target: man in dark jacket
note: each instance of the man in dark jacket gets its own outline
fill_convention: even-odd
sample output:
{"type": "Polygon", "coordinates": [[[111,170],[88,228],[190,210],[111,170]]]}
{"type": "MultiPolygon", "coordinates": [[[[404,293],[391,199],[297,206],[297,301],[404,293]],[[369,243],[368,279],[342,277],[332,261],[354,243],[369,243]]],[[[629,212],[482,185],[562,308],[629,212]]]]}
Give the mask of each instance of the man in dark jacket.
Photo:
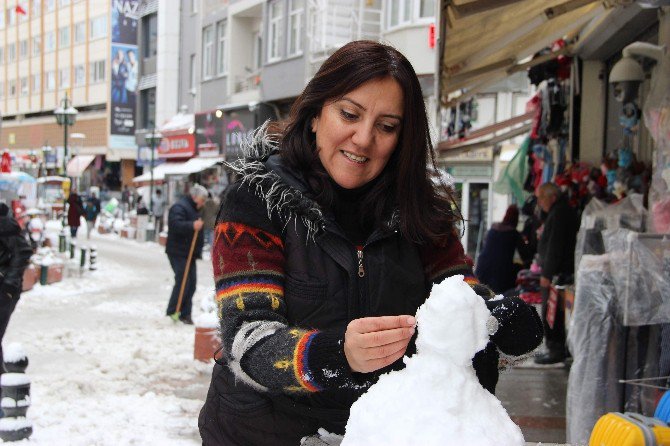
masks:
{"type": "Polygon", "coordinates": [[[538,252],[542,271],[540,283],[542,298],[542,314],[545,336],[545,340],[548,352],[535,358],[535,362],[539,364],[552,364],[562,362],[565,358],[565,320],[563,304],[559,295],[553,305],[549,306],[551,283],[555,279],[557,284],[565,284],[568,279],[574,272],[574,254],[578,224],[576,213],[570,206],[558,187],[552,183],[547,183],[539,187],[537,194],[538,204],[547,215],[538,244],[538,252]],[[548,317],[548,307],[553,317],[548,317]]]}
{"type": "Polygon", "coordinates": [[[166,313],[169,317],[176,313],[182,281],[186,271],[187,275],[179,318],[184,324],[192,324],[191,314],[192,298],[196,288],[196,258],[200,258],[203,245],[203,234],[201,230],[203,226],[203,222],[198,212],[203,206],[208,194],[207,189],[197,184],[191,187],[190,194],[179,199],[170,209],[168,215],[168,233],[166,245],[166,252],[175,275],[175,284],[172,291],[166,313]],[[190,267],[186,267],[192,240],[197,230],[197,237],[190,267]]]}
{"type": "Polygon", "coordinates": [[[9,321],[18,301],[22,289],[23,273],[28,265],[32,252],[31,246],[21,233],[21,228],[14,218],[9,215],[9,207],[5,204],[0,202],[0,374],[4,373],[4,366],[1,343],[9,321]]]}

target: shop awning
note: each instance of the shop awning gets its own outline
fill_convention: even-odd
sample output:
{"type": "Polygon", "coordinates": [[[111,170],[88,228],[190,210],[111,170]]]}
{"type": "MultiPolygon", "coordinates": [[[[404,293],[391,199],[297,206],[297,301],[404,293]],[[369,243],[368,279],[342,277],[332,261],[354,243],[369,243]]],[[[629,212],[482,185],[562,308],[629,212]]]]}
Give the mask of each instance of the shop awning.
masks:
{"type": "MultiPolygon", "coordinates": [[[[161,164],[154,168],[154,181],[163,181],[167,175],[185,175],[202,171],[224,161],[223,158],[215,157],[194,157],[185,162],[167,163],[161,164]]],[[[151,181],[151,172],[147,172],[137,177],[133,178],[133,183],[138,183],[151,181]]]]}
{"type": "Polygon", "coordinates": [[[570,53],[573,49],[569,46],[543,58],[528,60],[531,56],[560,38],[575,36],[593,19],[605,13],[603,2],[594,0],[441,0],[442,26],[444,38],[440,78],[441,86],[441,100],[444,105],[450,105],[461,89],[467,89],[469,94],[508,76],[561,54],[570,53]]]}
{"type": "Polygon", "coordinates": [[[95,155],[78,155],[70,159],[67,165],[67,175],[70,177],[80,177],[85,170],[91,163],[95,159],[95,155]]]}

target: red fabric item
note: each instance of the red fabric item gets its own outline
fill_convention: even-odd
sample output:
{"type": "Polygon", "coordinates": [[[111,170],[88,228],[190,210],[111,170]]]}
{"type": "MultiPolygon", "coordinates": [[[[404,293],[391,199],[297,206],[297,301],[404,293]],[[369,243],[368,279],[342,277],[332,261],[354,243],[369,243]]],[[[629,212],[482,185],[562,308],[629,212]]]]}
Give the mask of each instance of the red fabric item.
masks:
{"type": "Polygon", "coordinates": [[[25,10],[21,5],[17,4],[17,5],[15,8],[15,10],[16,14],[27,15],[27,13],[25,10]]]}
{"type": "Polygon", "coordinates": [[[4,151],[2,155],[0,162],[0,172],[5,173],[10,173],[11,171],[11,157],[8,151],[4,151]]]}

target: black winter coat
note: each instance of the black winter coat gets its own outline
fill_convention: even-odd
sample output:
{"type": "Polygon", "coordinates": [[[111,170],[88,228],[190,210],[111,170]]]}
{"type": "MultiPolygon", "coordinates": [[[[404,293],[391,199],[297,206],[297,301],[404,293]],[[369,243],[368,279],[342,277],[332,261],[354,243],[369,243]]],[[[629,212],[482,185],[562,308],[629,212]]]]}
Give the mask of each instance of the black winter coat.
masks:
{"type": "MultiPolygon", "coordinates": [[[[352,374],[343,352],[344,333],[350,320],[368,316],[414,314],[432,289],[421,247],[405,239],[397,229],[397,221],[390,219],[385,227],[377,228],[360,249],[348,240],[329,211],[321,208],[309,197],[309,190],[303,179],[284,166],[279,156],[274,155],[265,162],[248,163],[239,169],[244,180],[229,187],[222,201],[212,259],[221,319],[223,360],[214,367],[211,386],[199,420],[204,445],[228,444],[267,445],[299,444],[300,436],[313,434],[320,427],[342,434],[352,404],[380,374],[403,366],[401,359],[390,367],[371,374],[352,374]]],[[[539,344],[542,334],[537,314],[510,302],[517,316],[530,318],[530,331],[513,334],[524,345],[507,353],[514,355],[525,353],[539,344]]],[[[479,380],[492,392],[497,380],[498,352],[491,343],[486,351],[477,355],[474,361],[479,380]]],[[[436,266],[431,272],[444,271],[448,275],[473,273],[465,261],[460,243],[456,239],[447,252],[454,252],[453,264],[436,266]]],[[[410,356],[416,349],[412,340],[407,352],[410,356]]]]}
{"type": "Polygon", "coordinates": [[[542,233],[538,242],[538,252],[542,269],[542,276],[551,279],[556,275],[565,277],[574,273],[574,256],[578,227],[579,223],[574,209],[569,206],[566,197],[562,197],[554,203],[549,211],[543,227],[542,233]]]}
{"type": "Polygon", "coordinates": [[[487,233],[483,247],[477,260],[475,272],[478,279],[483,283],[489,286],[496,293],[501,294],[515,286],[516,276],[518,269],[513,262],[514,253],[521,244],[521,236],[513,227],[500,223],[495,223],[487,233]]]}
{"type": "MultiPolygon", "coordinates": [[[[183,196],[170,208],[168,216],[168,234],[166,244],[166,254],[177,257],[188,257],[189,252],[194,232],[193,224],[200,216],[194,200],[189,196],[183,196]]],[[[203,231],[199,231],[194,252],[194,258],[201,258],[201,256],[204,240],[203,235],[203,231]]]]}
{"type": "Polygon", "coordinates": [[[33,252],[31,246],[21,233],[21,229],[19,225],[13,218],[7,216],[5,217],[0,217],[0,293],[8,296],[12,298],[19,298],[22,289],[23,273],[29,263],[30,258],[33,252]]]}

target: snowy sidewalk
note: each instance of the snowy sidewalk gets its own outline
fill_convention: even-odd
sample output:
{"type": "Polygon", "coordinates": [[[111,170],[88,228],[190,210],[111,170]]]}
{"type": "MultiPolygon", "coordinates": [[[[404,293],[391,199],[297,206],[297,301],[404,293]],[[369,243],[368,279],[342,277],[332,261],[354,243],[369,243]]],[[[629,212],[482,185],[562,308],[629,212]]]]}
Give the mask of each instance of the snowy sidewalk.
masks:
{"type": "MultiPolygon", "coordinates": [[[[29,443],[37,445],[201,445],[197,427],[197,416],[205,397],[212,366],[193,360],[194,327],[174,322],[164,315],[173,281],[173,276],[163,247],[153,243],[140,243],[115,236],[93,234],[90,242],[98,248],[98,271],[85,271],[82,277],[65,277],[62,282],[46,286],[36,285],[34,289],[23,294],[5,335],[4,346],[20,341],[31,360],[27,372],[32,381],[29,417],[33,422],[34,432],[29,443]]],[[[194,298],[193,315],[199,314],[200,299],[213,297],[212,267],[209,261],[198,261],[198,288],[194,298]]],[[[90,243],[80,238],[80,243],[90,243]]]]}

